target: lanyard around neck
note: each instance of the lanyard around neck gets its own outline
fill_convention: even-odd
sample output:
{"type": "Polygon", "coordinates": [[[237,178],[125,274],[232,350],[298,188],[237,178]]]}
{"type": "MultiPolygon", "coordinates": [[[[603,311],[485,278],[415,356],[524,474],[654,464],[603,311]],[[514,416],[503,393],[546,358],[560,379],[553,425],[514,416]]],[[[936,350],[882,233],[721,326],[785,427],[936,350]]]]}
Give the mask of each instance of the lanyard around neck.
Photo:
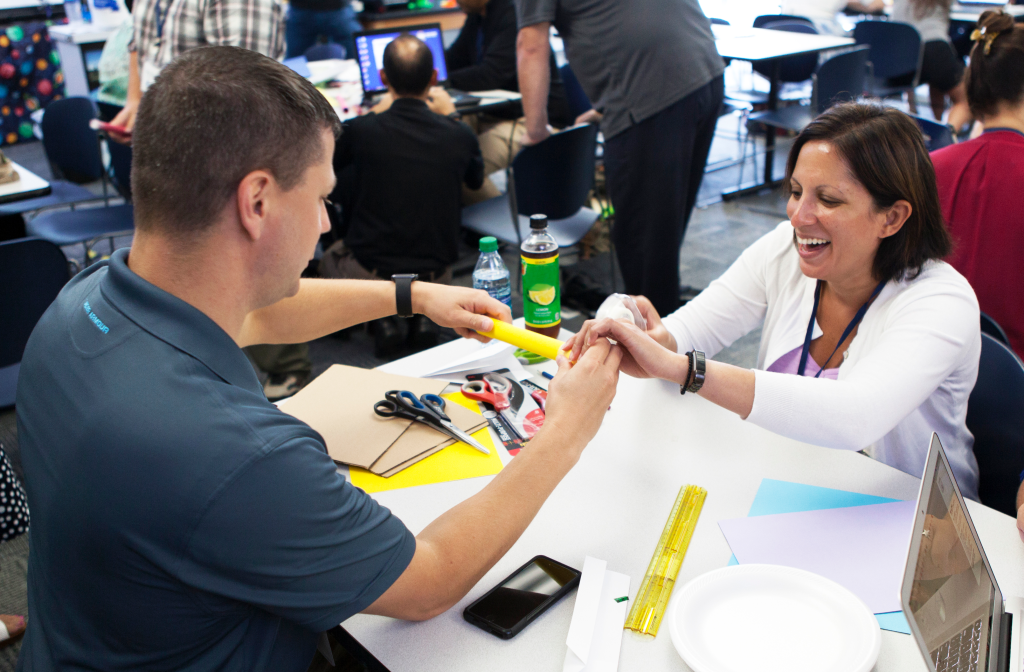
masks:
{"type": "MultiPolygon", "coordinates": [[[[815,378],[819,377],[834,355],[863,318],[872,302],[878,295],[886,283],[882,281],[876,287],[869,298],[859,309],[840,337],[836,347],[815,376],[815,378]]],[[[818,279],[815,290],[813,307],[802,350],[798,370],[798,375],[803,376],[805,371],[816,318],[817,311],[824,282],[818,279]]]]}
{"type": "Polygon", "coordinates": [[[169,7],[171,0],[167,0],[168,7],[165,10],[161,15],[161,0],[156,0],[154,5],[155,9],[156,29],[158,45],[162,40],[164,25],[168,16],[170,8],[169,7]]]}

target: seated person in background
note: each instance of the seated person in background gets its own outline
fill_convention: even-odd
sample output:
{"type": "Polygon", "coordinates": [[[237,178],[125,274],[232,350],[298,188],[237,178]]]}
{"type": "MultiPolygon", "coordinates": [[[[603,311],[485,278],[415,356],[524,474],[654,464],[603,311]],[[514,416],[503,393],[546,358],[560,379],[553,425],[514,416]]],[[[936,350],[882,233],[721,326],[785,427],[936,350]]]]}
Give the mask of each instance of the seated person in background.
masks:
{"type": "Polygon", "coordinates": [[[786,180],[791,192],[786,211],[791,218],[750,246],[727,271],[687,305],[662,320],[645,299],[640,299],[649,330],[610,320],[588,321],[571,342],[573,356],[606,334],[627,350],[622,369],[630,375],[661,378],[695,387],[700,363],[759,326],[763,327],[756,371],[708,360],[700,395],[757,425],[790,438],[825,447],[858,451],[920,478],[933,431],[939,433],[964,496],[978,499],[978,467],[973,452],[973,438],[965,424],[968,399],[977,377],[981,347],[978,302],[968,282],[942,259],[952,247],[941,216],[933,170],[916,124],[901,111],[881,106],[845,103],[823,113],[798,136],[789,154],[786,180]],[[692,372],[687,353],[702,351],[692,372]]]}
{"type": "Polygon", "coordinates": [[[240,345],[304,341],[395,312],[420,312],[467,335],[511,317],[507,308],[482,292],[421,282],[299,280],[320,236],[329,226],[324,201],[335,185],[331,160],[339,124],[332,107],[310,83],[273,59],[232,46],[192,49],[167,66],[141,100],[133,136],[136,230],[134,244],[72,278],[41,319],[26,346],[16,404],[31,519],[30,621],[21,652],[19,670],[227,670],[303,672],[313,660],[319,634],[360,611],[416,621],[433,617],[454,605],[513,544],[598,429],[614,393],[621,350],[606,343],[570,369],[563,357],[551,386],[545,425],[525,450],[477,494],[445,513],[414,537],[402,522],[338,473],[318,432],[268,403],[240,345]]]}
{"type": "MultiPolygon", "coordinates": [[[[513,0],[459,0],[459,5],[468,15],[457,39],[445,52],[449,83],[452,87],[467,91],[501,90],[518,91],[516,51],[517,25],[513,0]]],[[[507,167],[520,149],[525,125],[519,117],[520,105],[513,105],[510,114],[497,110],[492,113],[471,116],[465,119],[477,131],[485,166],[485,176],[507,167]]],[[[556,129],[573,125],[563,84],[553,53],[550,57],[550,88],[548,98],[548,113],[550,122],[556,129]]],[[[476,203],[500,195],[499,189],[486,177],[483,186],[476,190],[464,189],[464,204],[476,203]]]]}
{"type": "Polygon", "coordinates": [[[947,122],[957,133],[971,118],[963,82],[964,66],[949,37],[951,0],[894,0],[892,20],[912,25],[918,30],[924,43],[923,60],[919,83],[928,85],[934,119],[942,121],[945,109],[945,100],[947,95],[952,103],[947,122]]]}
{"type": "Polygon", "coordinates": [[[1024,358],[1024,272],[1020,266],[1024,255],[1024,209],[1021,204],[1020,187],[1024,180],[1024,29],[1007,13],[988,11],[981,16],[966,78],[967,99],[972,112],[985,129],[979,138],[934,151],[931,156],[935,169],[943,215],[955,244],[947,261],[967,278],[977,295],[981,311],[993,318],[1004,329],[1015,352],[1024,358]]]}
{"type": "Polygon", "coordinates": [[[851,1],[843,0],[783,0],[781,7],[781,14],[797,16],[809,19],[813,22],[820,33],[836,35],[846,35],[847,31],[840,25],[836,19],[837,14],[844,10],[866,14],[878,13],[884,10],[884,0],[851,1]]]}
{"type": "MultiPolygon", "coordinates": [[[[372,113],[347,122],[334,154],[334,170],[340,177],[351,165],[351,180],[342,178],[348,193],[338,192],[348,226],[344,238],[329,249],[320,263],[321,275],[336,278],[389,278],[396,273],[417,273],[423,281],[451,283],[450,265],[457,260],[461,217],[461,185],[477,190],[483,182],[484,170],[478,142],[470,128],[459,121],[450,97],[441,89],[434,87],[437,75],[429,47],[412,35],[402,35],[386,45],[381,78],[389,92],[372,113]]],[[[401,331],[393,317],[373,323],[378,358],[393,354],[401,345],[401,331]]],[[[418,316],[410,326],[409,338],[413,347],[422,348],[438,344],[437,327],[425,316],[418,316]]]]}

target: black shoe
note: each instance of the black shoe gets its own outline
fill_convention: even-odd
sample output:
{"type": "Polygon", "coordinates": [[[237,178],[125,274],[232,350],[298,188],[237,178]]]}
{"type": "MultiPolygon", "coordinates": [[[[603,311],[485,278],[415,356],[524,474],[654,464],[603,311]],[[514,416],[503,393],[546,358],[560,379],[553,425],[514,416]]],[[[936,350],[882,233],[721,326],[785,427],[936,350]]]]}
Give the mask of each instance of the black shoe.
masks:
{"type": "Polygon", "coordinates": [[[439,337],[440,327],[425,316],[421,315],[417,315],[412,318],[408,338],[409,345],[416,351],[423,350],[438,345],[439,341],[439,337]]]}
{"type": "Polygon", "coordinates": [[[393,317],[387,317],[371,322],[371,329],[374,336],[375,348],[375,356],[379,359],[385,359],[391,357],[399,351],[403,344],[403,339],[400,327],[397,323],[397,319],[393,317]]]}

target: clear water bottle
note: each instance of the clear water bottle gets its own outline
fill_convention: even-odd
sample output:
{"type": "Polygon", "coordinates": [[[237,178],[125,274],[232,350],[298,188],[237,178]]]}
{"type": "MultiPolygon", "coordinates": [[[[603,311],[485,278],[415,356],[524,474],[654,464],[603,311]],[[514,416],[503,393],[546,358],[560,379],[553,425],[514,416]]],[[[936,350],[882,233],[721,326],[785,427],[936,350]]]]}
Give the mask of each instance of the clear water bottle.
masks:
{"type": "Polygon", "coordinates": [[[488,236],[480,239],[479,244],[480,255],[473,273],[473,289],[481,289],[497,300],[508,305],[511,311],[511,290],[510,273],[498,252],[498,244],[496,238],[488,236]]]}

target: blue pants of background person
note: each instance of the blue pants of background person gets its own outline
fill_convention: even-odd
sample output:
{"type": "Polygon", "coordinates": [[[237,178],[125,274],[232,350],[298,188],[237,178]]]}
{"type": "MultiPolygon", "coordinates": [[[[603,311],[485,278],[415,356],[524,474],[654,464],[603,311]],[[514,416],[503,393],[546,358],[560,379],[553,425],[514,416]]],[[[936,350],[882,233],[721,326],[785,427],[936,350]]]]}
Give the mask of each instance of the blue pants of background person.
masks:
{"type": "Polygon", "coordinates": [[[720,76],[661,111],[607,140],[604,155],[609,196],[615,210],[615,219],[612,235],[627,294],[645,295],[663,317],[680,306],[679,253],[689,219],[697,198],[723,97],[724,79],[720,76]]]}
{"type": "Polygon", "coordinates": [[[290,7],[286,18],[286,59],[303,55],[306,51],[315,44],[321,35],[345,48],[347,58],[355,58],[355,47],[352,33],[362,29],[355,12],[347,2],[340,11],[319,11],[290,7]]]}

